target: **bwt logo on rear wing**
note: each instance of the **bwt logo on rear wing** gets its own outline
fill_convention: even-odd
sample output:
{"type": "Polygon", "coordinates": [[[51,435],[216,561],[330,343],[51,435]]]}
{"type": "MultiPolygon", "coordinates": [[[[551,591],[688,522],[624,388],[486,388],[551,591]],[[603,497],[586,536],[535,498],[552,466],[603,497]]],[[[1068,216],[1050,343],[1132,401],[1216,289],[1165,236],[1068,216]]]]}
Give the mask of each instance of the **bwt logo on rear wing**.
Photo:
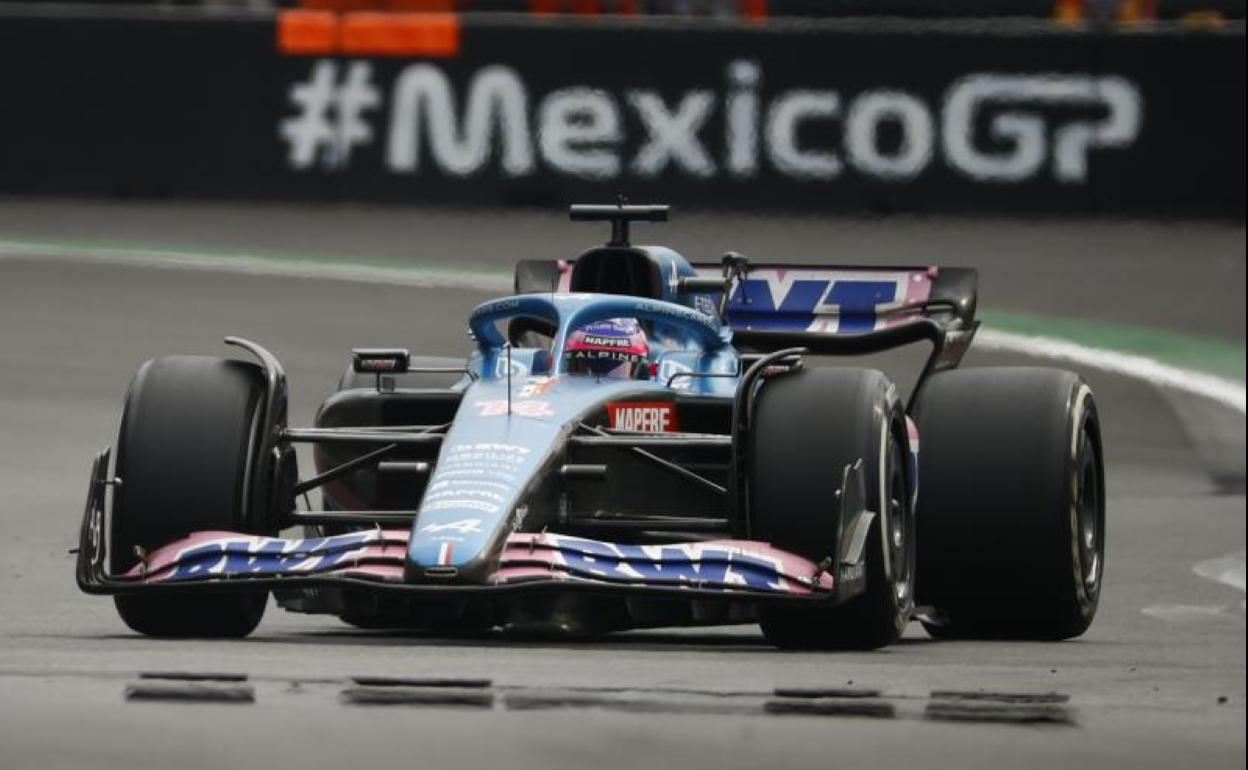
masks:
{"type": "MultiPolygon", "coordinates": [[[[751,266],[747,272],[733,279],[726,311],[728,324],[736,330],[801,332],[833,335],[866,333],[930,316],[937,311],[950,312],[968,322],[974,317],[976,271],[960,268],[867,268],[780,266],[751,266]]],[[[713,278],[723,274],[720,266],[698,265],[698,277],[713,278]]],[[[718,306],[723,292],[702,293],[718,306]]]]}

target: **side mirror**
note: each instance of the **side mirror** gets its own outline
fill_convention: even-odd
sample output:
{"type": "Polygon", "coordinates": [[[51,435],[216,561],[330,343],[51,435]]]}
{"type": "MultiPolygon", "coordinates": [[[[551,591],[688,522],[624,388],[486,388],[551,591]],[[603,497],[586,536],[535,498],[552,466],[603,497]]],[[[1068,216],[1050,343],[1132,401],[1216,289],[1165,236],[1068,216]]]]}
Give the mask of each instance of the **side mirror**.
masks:
{"type": "Polygon", "coordinates": [[[353,350],[353,370],[357,373],[388,374],[403,373],[408,372],[410,365],[410,353],[408,349],[402,348],[362,348],[353,350]]]}

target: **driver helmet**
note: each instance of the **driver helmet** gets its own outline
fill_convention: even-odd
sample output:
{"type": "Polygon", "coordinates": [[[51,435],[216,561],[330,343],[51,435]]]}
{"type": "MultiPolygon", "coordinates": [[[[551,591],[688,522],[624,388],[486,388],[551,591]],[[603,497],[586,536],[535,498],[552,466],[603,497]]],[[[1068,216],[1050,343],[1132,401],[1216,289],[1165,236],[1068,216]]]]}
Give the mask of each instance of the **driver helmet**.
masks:
{"type": "Polygon", "coordinates": [[[645,334],[638,322],[629,317],[594,322],[571,332],[564,350],[565,371],[572,374],[591,374],[601,377],[624,379],[643,379],[648,373],[649,345],[645,334]]]}

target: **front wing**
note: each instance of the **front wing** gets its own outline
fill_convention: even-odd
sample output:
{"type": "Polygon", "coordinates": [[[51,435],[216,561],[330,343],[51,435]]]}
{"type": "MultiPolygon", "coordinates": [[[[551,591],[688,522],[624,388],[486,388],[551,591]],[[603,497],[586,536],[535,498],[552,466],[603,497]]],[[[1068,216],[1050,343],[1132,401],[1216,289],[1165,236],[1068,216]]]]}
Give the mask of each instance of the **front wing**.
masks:
{"type": "Polygon", "coordinates": [[[727,540],[642,546],[615,543],[547,533],[514,533],[508,538],[492,574],[483,583],[468,585],[454,583],[452,574],[444,583],[433,577],[409,584],[404,576],[408,531],[375,529],[324,537],[297,539],[275,538],[220,531],[200,532],[156,550],[122,576],[99,575],[88,568],[89,586],[127,588],[185,585],[228,584],[233,587],[256,580],[274,580],[286,585],[301,578],[340,578],[373,582],[387,586],[405,586],[416,590],[500,586],[548,582],[575,583],[802,596],[830,595],[836,586],[832,575],[807,560],[754,541],[727,540]]]}
{"type": "Polygon", "coordinates": [[[77,583],[85,592],[109,594],[178,591],[235,591],[242,587],[292,589],[307,587],[333,587],[432,594],[543,591],[635,592],[686,597],[745,598],[754,601],[838,602],[857,592],[858,574],[835,576],[823,565],[755,541],[725,540],[657,545],[620,544],[550,533],[513,533],[508,537],[492,574],[480,583],[455,582],[454,576],[425,576],[413,583],[405,575],[408,531],[378,528],[319,538],[289,539],[220,531],[196,533],[142,556],[140,563],[123,575],[107,573],[103,498],[96,471],[83,520],[77,562],[77,583]]]}

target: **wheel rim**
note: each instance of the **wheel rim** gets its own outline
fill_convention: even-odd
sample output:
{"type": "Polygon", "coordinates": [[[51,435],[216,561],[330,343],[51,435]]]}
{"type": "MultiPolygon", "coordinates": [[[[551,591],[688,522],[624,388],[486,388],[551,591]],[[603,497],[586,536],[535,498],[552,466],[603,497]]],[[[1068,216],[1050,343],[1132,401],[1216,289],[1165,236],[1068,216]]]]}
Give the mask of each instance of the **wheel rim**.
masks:
{"type": "Polygon", "coordinates": [[[913,540],[913,520],[908,502],[908,493],[901,454],[894,442],[888,456],[888,498],[884,503],[886,518],[883,524],[889,558],[893,588],[899,606],[905,607],[910,598],[913,562],[910,547],[913,540]]]}
{"type": "Polygon", "coordinates": [[[1102,566],[1103,520],[1102,486],[1095,445],[1086,421],[1083,428],[1076,460],[1075,492],[1074,499],[1077,547],[1080,563],[1080,576],[1084,590],[1089,597],[1095,596],[1098,589],[1102,566]]]}

